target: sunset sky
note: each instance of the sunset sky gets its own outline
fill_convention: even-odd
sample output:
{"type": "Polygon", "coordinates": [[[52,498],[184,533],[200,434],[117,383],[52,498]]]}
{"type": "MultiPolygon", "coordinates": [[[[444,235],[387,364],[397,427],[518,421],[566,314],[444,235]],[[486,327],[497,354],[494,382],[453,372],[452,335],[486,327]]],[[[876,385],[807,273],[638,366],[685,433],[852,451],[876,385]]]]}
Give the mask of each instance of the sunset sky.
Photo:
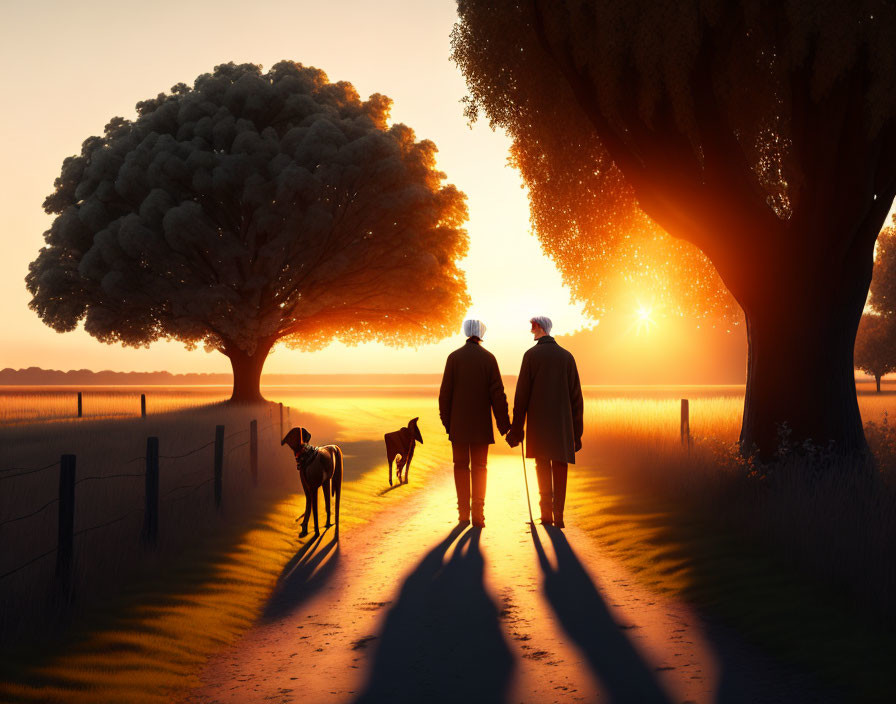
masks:
{"type": "MultiPolygon", "coordinates": [[[[6,5],[0,36],[5,98],[0,124],[6,140],[0,197],[0,215],[6,246],[0,265],[3,335],[0,344],[0,367],[25,367],[226,372],[230,367],[224,355],[187,351],[178,343],[160,343],[138,350],[100,344],[81,330],[61,335],[44,326],[27,306],[30,297],[23,284],[28,265],[37,254],[50,219],[40,208],[66,156],[77,153],[84,138],[101,132],[111,116],[134,117],[134,104],[227,61],[261,63],[266,69],[281,58],[323,68],[332,80],[351,81],[363,97],[378,91],[394,99],[392,117],[438,145],[440,167],[469,198],[471,251],[463,263],[473,304],[468,316],[482,318],[490,328],[486,340],[507,373],[515,373],[522,351],[531,344],[527,320],[533,313],[552,316],[556,333],[567,333],[593,325],[569,299],[569,292],[530,232],[526,196],[517,173],[506,165],[508,138],[480,123],[470,130],[462,113],[463,79],[449,57],[449,35],[456,16],[454,0],[420,2],[411,0],[244,3],[217,1],[135,3],[88,0],[75,4],[36,1],[6,5]]],[[[442,369],[445,355],[463,341],[458,336],[417,350],[370,345],[349,349],[337,344],[313,355],[276,347],[264,370],[277,373],[350,372],[430,372],[442,369]]],[[[626,346],[660,363],[664,321],[660,318],[648,333],[617,323],[612,326],[616,356],[624,364],[626,346]]],[[[619,311],[620,320],[636,315],[634,294],[630,310],[619,311]]],[[[731,348],[720,328],[722,347],[731,348]]]]}

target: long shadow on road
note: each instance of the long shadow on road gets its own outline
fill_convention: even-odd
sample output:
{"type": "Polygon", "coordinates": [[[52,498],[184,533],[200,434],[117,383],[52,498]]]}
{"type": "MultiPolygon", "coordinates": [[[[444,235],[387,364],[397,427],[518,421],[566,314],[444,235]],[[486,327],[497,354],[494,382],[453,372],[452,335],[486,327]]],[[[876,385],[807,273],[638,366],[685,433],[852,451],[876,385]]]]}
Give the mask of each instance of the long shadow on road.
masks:
{"type": "Polygon", "coordinates": [[[650,665],[645,662],[614,620],[602,596],[560,530],[551,528],[548,532],[557,560],[556,569],[550,564],[538,534],[533,525],[531,533],[540,565],[544,573],[544,590],[548,601],[565,631],[583,653],[596,676],[606,690],[611,701],[616,703],[667,704],[670,700],[661,688],[650,665]]]}
{"type": "Polygon", "coordinates": [[[479,544],[481,530],[474,528],[464,533],[447,562],[442,562],[450,546],[464,530],[459,524],[425,557],[405,582],[396,603],[387,615],[367,685],[357,700],[358,704],[414,702],[446,702],[469,704],[480,702],[494,704],[504,701],[513,665],[513,659],[501,632],[496,607],[485,590],[483,579],[484,562],[479,544]]]}
{"type": "Polygon", "coordinates": [[[319,590],[326,582],[335,569],[339,559],[339,545],[334,533],[328,527],[319,536],[309,539],[290,560],[281,572],[275,589],[262,613],[262,621],[269,622],[277,620],[286,616],[319,590]],[[322,541],[329,532],[330,538],[326,544],[322,541]]]}

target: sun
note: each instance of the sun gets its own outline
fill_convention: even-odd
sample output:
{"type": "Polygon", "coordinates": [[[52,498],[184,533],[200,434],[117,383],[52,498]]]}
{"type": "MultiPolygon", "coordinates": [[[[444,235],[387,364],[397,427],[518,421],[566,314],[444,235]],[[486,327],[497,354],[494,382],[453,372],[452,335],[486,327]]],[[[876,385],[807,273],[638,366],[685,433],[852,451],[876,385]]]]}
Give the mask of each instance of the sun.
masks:
{"type": "Polygon", "coordinates": [[[647,306],[639,302],[637,306],[635,314],[636,322],[636,331],[639,336],[643,331],[645,334],[649,333],[652,328],[656,323],[652,316],[653,310],[651,306],[647,306]]]}

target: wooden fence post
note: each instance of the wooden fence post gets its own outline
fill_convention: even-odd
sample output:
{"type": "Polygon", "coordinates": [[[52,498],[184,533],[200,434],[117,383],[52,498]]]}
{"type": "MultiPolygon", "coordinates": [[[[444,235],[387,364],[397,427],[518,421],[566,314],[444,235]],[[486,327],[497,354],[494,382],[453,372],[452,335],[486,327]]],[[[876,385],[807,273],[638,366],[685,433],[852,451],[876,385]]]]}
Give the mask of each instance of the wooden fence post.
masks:
{"type": "Polygon", "coordinates": [[[681,443],[690,446],[690,436],[689,413],[689,403],[688,399],[681,399],[681,418],[680,425],[681,443]]]}
{"type": "Polygon", "coordinates": [[[258,427],[257,420],[253,419],[250,424],[249,448],[250,450],[250,466],[253,484],[253,486],[258,486],[258,427]]]}
{"type": "Polygon", "coordinates": [[[225,425],[217,425],[215,435],[214,468],[214,486],[215,504],[216,508],[220,508],[222,499],[222,482],[224,438],[225,425]]]}
{"type": "Polygon", "coordinates": [[[159,508],[159,437],[148,437],[146,446],[145,495],[145,505],[144,522],[142,534],[142,542],[148,547],[156,547],[158,540],[159,508]]]}
{"type": "Polygon", "coordinates": [[[279,414],[280,436],[281,440],[284,436],[284,423],[283,410],[283,406],[282,401],[279,405],[279,414]]]}
{"type": "Polygon", "coordinates": [[[57,584],[63,594],[68,598],[71,593],[73,564],[74,518],[76,455],[65,454],[61,456],[60,467],[57,556],[56,567],[56,576],[57,584]]]}
{"type": "Polygon", "coordinates": [[[141,393],[141,416],[142,418],[146,418],[146,396],[144,392],[142,395],[141,393]]]}
{"type": "Polygon", "coordinates": [[[83,413],[82,400],[82,392],[78,391],[77,394],[77,415],[80,419],[83,413]]]}

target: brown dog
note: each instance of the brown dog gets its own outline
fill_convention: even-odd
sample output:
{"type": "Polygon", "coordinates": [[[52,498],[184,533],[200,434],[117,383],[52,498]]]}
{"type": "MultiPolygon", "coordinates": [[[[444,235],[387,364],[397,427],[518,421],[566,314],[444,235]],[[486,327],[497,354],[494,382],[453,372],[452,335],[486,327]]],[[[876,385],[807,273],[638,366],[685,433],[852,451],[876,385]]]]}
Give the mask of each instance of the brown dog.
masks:
{"type": "Polygon", "coordinates": [[[413,418],[406,427],[394,432],[386,433],[384,437],[389,467],[389,479],[390,487],[393,483],[392,476],[392,468],[393,462],[397,456],[396,474],[400,483],[407,483],[409,470],[416,442],[424,443],[417,424],[418,418],[413,418]],[[402,481],[401,471],[404,467],[404,480],[402,481]]]}
{"type": "Polygon", "coordinates": [[[306,500],[306,505],[300,537],[307,536],[309,517],[313,509],[315,534],[319,535],[317,501],[318,489],[323,488],[327,518],[326,528],[331,526],[330,495],[335,496],[335,533],[339,536],[339,517],[341,488],[343,473],[343,453],[337,445],[329,445],[314,447],[309,444],[312,435],[307,429],[294,426],[281,441],[281,445],[286,444],[293,450],[306,500]]]}

